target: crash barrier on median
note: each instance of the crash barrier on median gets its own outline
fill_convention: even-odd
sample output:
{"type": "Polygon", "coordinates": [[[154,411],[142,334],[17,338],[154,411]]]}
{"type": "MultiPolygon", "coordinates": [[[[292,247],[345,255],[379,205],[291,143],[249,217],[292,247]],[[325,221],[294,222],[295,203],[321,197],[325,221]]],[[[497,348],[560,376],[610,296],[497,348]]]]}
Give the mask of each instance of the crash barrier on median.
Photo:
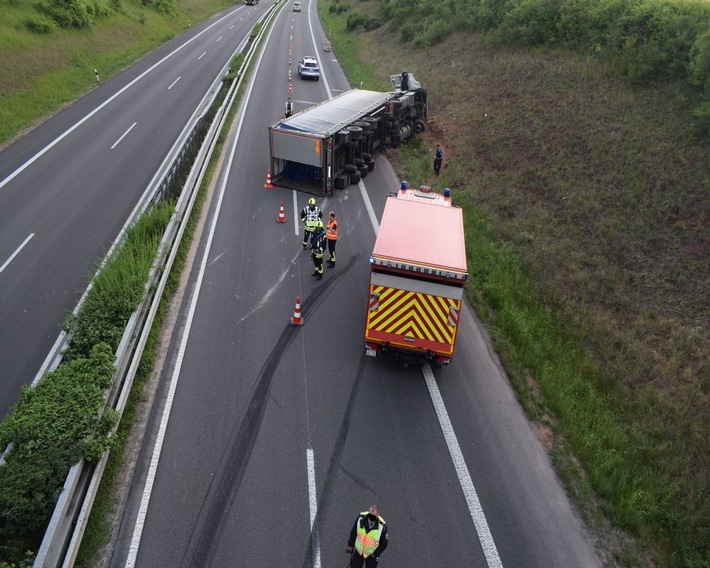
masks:
{"type": "MultiPolygon", "coordinates": [[[[146,192],[145,197],[135,208],[125,227],[131,226],[140,215],[153,205],[167,199],[177,198],[176,210],[165,231],[145,289],[145,297],[128,322],[115,356],[116,370],[112,386],[106,394],[104,411],[113,410],[122,416],[171,269],[213,151],[252,59],[270,23],[281,6],[277,3],[268,9],[259,21],[262,28],[251,43],[237,74],[217,112],[211,110],[220,92],[221,78],[215,82],[215,86],[202,102],[203,113],[190,125],[185,128],[151,182],[152,190],[146,192]],[[175,190],[175,185],[181,178],[181,171],[189,169],[186,181],[175,190]],[[190,167],[186,166],[196,152],[196,157],[190,167]]],[[[34,563],[34,567],[47,567],[72,566],[75,560],[109,454],[107,450],[97,464],[88,464],[82,460],[70,469],[34,563]]],[[[61,363],[68,338],[62,333],[46,359],[35,383],[61,363]]],[[[106,255],[108,259],[115,251],[125,235],[125,229],[106,255]]],[[[86,296],[86,292],[73,312],[77,314],[86,296]]]]}

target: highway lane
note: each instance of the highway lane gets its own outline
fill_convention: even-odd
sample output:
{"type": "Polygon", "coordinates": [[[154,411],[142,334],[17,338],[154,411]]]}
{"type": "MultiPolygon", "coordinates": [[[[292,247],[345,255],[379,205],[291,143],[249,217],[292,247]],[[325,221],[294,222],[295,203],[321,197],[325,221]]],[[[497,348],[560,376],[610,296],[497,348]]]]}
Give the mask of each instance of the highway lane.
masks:
{"type": "Polygon", "coordinates": [[[6,414],[23,386],[34,379],[58,336],[67,310],[74,309],[95,263],[112,245],[163,161],[207,93],[215,89],[219,78],[259,17],[267,10],[267,3],[251,7],[239,5],[203,23],[154,52],[62,111],[0,152],[0,320],[7,323],[0,333],[0,418],[6,414]]]}
{"type": "MultiPolygon", "coordinates": [[[[221,172],[157,399],[111,566],[333,566],[348,563],[343,551],[354,516],[375,501],[391,527],[391,543],[382,560],[385,566],[565,567],[599,566],[591,541],[571,509],[538,439],[523,415],[471,311],[462,312],[458,349],[451,367],[435,371],[433,380],[453,429],[443,428],[422,370],[365,358],[362,337],[366,307],[369,255],[375,240],[377,220],[370,217],[368,202],[379,218],[387,195],[399,182],[382,157],[361,187],[353,186],[317,201],[325,213],[334,208],[341,224],[337,267],[315,282],[309,255],[302,250],[296,215],[309,197],[279,188],[263,189],[268,156],[266,127],[280,115],[287,93],[287,46],[294,44],[293,64],[304,54],[319,53],[323,67],[332,66],[319,49],[321,32],[314,27],[315,46],[304,14],[281,13],[247,96],[235,130],[240,139],[221,172]],[[305,324],[301,329],[288,324],[299,295],[305,324]],[[454,464],[448,445],[453,432],[464,463],[454,464]],[[468,474],[481,509],[471,513],[471,489],[460,479],[468,474]],[[286,204],[287,224],[275,223],[280,201],[286,204]]],[[[294,81],[294,101],[322,100],[331,89],[346,89],[342,74],[335,72],[319,82],[294,81]]]]}

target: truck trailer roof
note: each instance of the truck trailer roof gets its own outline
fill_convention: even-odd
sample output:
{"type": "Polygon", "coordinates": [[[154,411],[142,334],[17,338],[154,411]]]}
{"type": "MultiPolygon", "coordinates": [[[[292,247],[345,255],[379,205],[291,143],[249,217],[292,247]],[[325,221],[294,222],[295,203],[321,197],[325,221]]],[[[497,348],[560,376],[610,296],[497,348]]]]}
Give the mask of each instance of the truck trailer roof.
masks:
{"type": "Polygon", "coordinates": [[[274,129],[289,130],[326,138],[383,105],[391,98],[393,94],[357,89],[353,89],[290,117],[281,120],[271,128],[274,129]]]}
{"type": "Polygon", "coordinates": [[[459,279],[467,280],[467,268],[462,210],[457,207],[447,207],[419,201],[389,197],[386,203],[372,256],[375,265],[389,266],[459,279]],[[434,269],[422,271],[417,268],[434,269]]]}

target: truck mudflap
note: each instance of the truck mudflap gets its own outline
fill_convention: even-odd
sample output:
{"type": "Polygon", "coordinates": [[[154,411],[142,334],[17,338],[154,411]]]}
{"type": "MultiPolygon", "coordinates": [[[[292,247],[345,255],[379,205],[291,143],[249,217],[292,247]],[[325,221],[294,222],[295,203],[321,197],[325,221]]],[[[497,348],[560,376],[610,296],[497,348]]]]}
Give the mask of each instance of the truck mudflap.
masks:
{"type": "Polygon", "coordinates": [[[391,351],[395,354],[409,354],[418,358],[431,359],[447,365],[453,353],[456,337],[461,306],[461,298],[443,296],[371,284],[365,333],[366,355],[376,355],[381,351],[391,351]]]}

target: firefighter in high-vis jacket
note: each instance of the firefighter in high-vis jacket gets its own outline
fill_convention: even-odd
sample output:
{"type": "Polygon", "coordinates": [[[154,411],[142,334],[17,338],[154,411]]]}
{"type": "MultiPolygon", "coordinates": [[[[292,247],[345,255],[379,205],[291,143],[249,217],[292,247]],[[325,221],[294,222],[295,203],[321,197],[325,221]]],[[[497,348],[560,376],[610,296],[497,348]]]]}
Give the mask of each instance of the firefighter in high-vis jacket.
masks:
{"type": "Polygon", "coordinates": [[[336,253],[335,249],[338,237],[338,225],[334,211],[330,211],[328,221],[326,227],[326,237],[329,255],[328,263],[329,267],[334,267],[336,262],[336,253]]]}
{"type": "Polygon", "coordinates": [[[314,271],[312,274],[318,280],[322,279],[324,270],[323,265],[323,260],[325,252],[325,234],[323,230],[323,222],[319,220],[311,238],[311,253],[314,264],[314,271]]]}
{"type": "Polygon", "coordinates": [[[310,198],[307,206],[301,211],[301,220],[304,226],[303,248],[306,249],[309,241],[315,229],[317,224],[322,218],[322,211],[317,207],[315,198],[310,198]]]}
{"type": "Polygon", "coordinates": [[[383,518],[379,516],[377,505],[371,505],[368,510],[360,513],[351,530],[346,552],[352,554],[350,568],[372,568],[376,567],[380,556],[388,546],[388,528],[383,518]]]}

